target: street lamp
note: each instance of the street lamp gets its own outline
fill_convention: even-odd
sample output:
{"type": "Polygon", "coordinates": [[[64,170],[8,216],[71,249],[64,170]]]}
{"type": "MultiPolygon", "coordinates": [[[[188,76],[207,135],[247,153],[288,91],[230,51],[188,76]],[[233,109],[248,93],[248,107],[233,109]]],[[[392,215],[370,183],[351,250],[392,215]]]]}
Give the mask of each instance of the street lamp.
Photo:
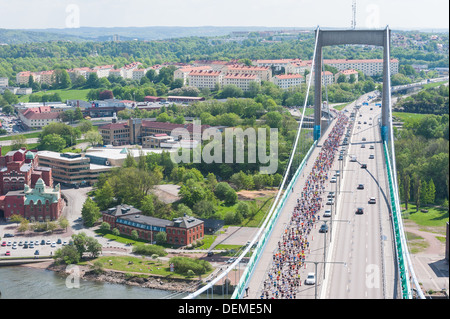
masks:
{"type": "MultiPolygon", "coordinates": [[[[304,261],[304,263],[314,263],[315,265],[315,277],[316,279],[314,284],[315,286],[315,299],[317,299],[317,264],[322,263],[324,264],[324,267],[326,263],[333,264],[342,264],[346,267],[347,264],[344,262],[329,262],[323,261],[325,262],[315,261],[304,261]]],[[[324,274],[325,272],[325,266],[324,268],[324,274]]]]}

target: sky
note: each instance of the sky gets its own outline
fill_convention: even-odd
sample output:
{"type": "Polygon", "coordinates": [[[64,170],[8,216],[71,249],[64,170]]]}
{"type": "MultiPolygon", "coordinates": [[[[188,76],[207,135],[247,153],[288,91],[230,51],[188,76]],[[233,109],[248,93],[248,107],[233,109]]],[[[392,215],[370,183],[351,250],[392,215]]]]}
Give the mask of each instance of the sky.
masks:
{"type": "MultiPolygon", "coordinates": [[[[349,28],[352,20],[352,0],[0,0],[0,28],[11,29],[31,29],[93,27],[133,27],[156,26],[253,26],[276,27],[326,27],[349,28]]],[[[392,29],[449,29],[449,0],[356,0],[356,28],[384,28],[387,24],[392,29]]]]}

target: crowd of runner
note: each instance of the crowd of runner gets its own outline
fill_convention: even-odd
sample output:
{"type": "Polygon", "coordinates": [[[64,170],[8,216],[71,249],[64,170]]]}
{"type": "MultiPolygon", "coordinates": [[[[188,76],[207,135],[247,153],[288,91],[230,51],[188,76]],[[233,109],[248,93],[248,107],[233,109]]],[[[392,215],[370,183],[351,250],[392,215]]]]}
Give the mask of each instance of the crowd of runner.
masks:
{"type": "Polygon", "coordinates": [[[288,223],[273,255],[272,261],[262,288],[261,299],[295,299],[300,286],[302,285],[302,279],[300,275],[300,271],[305,265],[306,254],[310,252],[310,247],[309,236],[314,226],[320,219],[319,213],[323,205],[321,196],[325,191],[325,185],[328,178],[328,173],[332,166],[337,149],[345,128],[348,122],[348,117],[340,113],[336,122],[328,137],[323,144],[321,150],[312,167],[299,198],[288,223]]]}

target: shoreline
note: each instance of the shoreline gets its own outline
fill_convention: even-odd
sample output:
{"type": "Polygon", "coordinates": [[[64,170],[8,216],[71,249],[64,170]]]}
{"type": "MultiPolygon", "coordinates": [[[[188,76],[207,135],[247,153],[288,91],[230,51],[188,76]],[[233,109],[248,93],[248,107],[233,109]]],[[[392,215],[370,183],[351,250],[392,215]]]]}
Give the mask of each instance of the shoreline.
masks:
{"type": "MultiPolygon", "coordinates": [[[[185,292],[188,293],[196,291],[202,283],[201,280],[190,280],[174,278],[168,278],[146,274],[129,273],[110,270],[104,270],[98,274],[91,270],[89,266],[78,266],[80,271],[79,270],[80,279],[91,281],[102,282],[124,285],[137,286],[144,288],[156,289],[181,293],[185,292]]],[[[19,266],[32,268],[52,271],[59,275],[67,277],[70,273],[66,269],[67,265],[57,265],[52,261],[44,261],[39,263],[25,264],[19,266]]]]}

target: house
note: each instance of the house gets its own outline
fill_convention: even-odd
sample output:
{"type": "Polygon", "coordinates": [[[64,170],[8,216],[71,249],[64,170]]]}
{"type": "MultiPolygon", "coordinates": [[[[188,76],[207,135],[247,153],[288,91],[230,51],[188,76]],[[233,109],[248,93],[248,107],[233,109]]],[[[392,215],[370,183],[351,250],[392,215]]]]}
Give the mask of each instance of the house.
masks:
{"type": "Polygon", "coordinates": [[[255,83],[259,86],[261,84],[261,80],[257,74],[237,73],[227,73],[223,78],[222,84],[223,86],[230,85],[234,85],[239,88],[243,90],[244,92],[249,90],[251,87],[250,83],[255,83]]]}
{"type": "Polygon", "coordinates": [[[102,212],[102,220],[110,225],[112,229],[118,229],[121,234],[131,236],[134,230],[137,232],[139,238],[152,242],[154,242],[157,234],[160,232],[165,232],[167,236],[167,243],[177,246],[184,246],[192,244],[204,238],[204,222],[194,217],[186,216],[175,218],[171,221],[163,219],[143,215],[141,211],[130,205],[119,205],[102,212]]]}
{"type": "Polygon", "coordinates": [[[23,126],[29,129],[32,128],[40,128],[45,126],[53,122],[60,122],[60,112],[54,112],[48,107],[39,107],[37,108],[30,108],[18,112],[19,118],[22,122],[23,126]]]}
{"type": "Polygon", "coordinates": [[[273,77],[272,80],[273,83],[283,89],[288,89],[288,88],[297,86],[301,85],[304,81],[304,77],[300,74],[281,74],[273,77]]]}

